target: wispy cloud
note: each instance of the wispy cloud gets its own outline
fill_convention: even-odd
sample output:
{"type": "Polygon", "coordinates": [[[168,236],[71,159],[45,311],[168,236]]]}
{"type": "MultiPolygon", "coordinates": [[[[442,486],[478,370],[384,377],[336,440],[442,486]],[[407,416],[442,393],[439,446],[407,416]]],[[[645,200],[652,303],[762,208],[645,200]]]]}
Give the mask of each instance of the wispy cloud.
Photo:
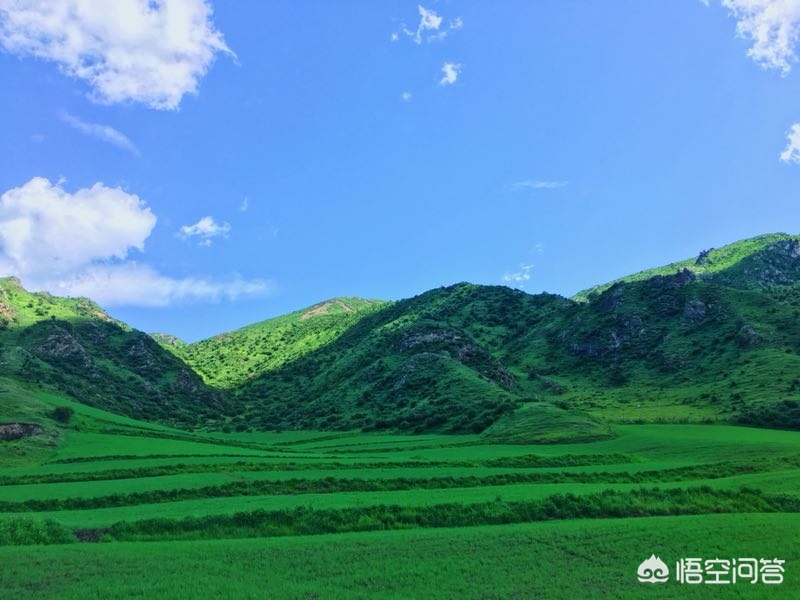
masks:
{"type": "Polygon", "coordinates": [[[463,21],[461,17],[457,17],[455,20],[451,21],[446,29],[442,29],[433,34],[427,36],[427,42],[439,42],[445,40],[451,32],[459,30],[463,28],[463,21]]]}
{"type": "Polygon", "coordinates": [[[787,145],[780,155],[780,160],[787,163],[791,163],[800,164],[800,123],[794,123],[787,134],[787,145]]]}
{"type": "Polygon", "coordinates": [[[226,238],[231,230],[231,225],[225,222],[217,223],[210,215],[200,218],[196,224],[182,226],[178,233],[179,237],[185,240],[192,238],[199,238],[199,245],[208,246],[212,245],[212,238],[221,236],[226,238]]]}
{"type": "Polygon", "coordinates": [[[83,134],[100,140],[132,153],[136,156],[140,156],[140,152],[136,146],[127,136],[110,126],[86,122],[77,117],[66,112],[59,113],[62,121],[83,134]]]}
{"type": "Polygon", "coordinates": [[[401,95],[402,100],[405,102],[410,102],[412,98],[412,93],[407,91],[404,91],[401,95]]]}
{"type": "Polygon", "coordinates": [[[511,184],[511,188],[516,190],[529,189],[537,190],[554,189],[562,188],[568,185],[568,181],[554,180],[521,180],[511,184]]]}
{"type": "Polygon", "coordinates": [[[249,208],[249,197],[245,196],[239,208],[241,212],[247,212],[249,208]]]}
{"type": "Polygon", "coordinates": [[[235,57],[211,22],[212,8],[209,0],[116,0],[112,2],[81,0],[36,1],[0,2],[0,48],[17,56],[29,56],[56,63],[64,74],[87,82],[91,87],[90,99],[100,103],[109,104],[136,102],[155,109],[176,110],[184,95],[197,93],[199,81],[207,72],[219,52],[235,57]]]}
{"type": "Polygon", "coordinates": [[[275,286],[272,281],[261,279],[247,280],[237,276],[224,280],[220,280],[197,277],[171,278],[159,273],[148,265],[141,265],[131,261],[120,265],[94,265],[84,270],[71,279],[61,280],[49,289],[56,293],[90,297],[104,306],[128,306],[159,307],[198,301],[210,302],[229,301],[233,302],[243,298],[264,296],[271,293],[275,286]]]}
{"type": "Polygon", "coordinates": [[[800,36],[800,0],[722,0],[722,5],[728,9],[737,22],[737,31],[739,35],[752,41],[752,45],[746,54],[765,69],[775,69],[785,76],[790,72],[792,63],[797,62],[796,45],[800,36]]]}
{"type": "Polygon", "coordinates": [[[417,44],[421,44],[423,31],[435,31],[439,30],[443,19],[433,9],[428,9],[418,4],[420,20],[416,31],[412,31],[403,26],[404,33],[410,37],[417,44]]]}
{"type": "Polygon", "coordinates": [[[500,280],[506,285],[520,289],[523,289],[525,285],[531,278],[531,271],[535,265],[532,264],[521,264],[518,271],[510,272],[505,272],[500,280]]]}
{"type": "Polygon", "coordinates": [[[441,70],[444,75],[439,82],[440,85],[453,85],[457,80],[462,68],[461,64],[447,62],[442,66],[441,70]]]}

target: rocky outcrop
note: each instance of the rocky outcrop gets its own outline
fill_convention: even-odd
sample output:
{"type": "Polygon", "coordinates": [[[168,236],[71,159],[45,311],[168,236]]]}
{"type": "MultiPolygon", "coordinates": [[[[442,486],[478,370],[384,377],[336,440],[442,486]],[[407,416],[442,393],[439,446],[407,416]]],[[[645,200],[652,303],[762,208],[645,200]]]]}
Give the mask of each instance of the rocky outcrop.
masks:
{"type": "Polygon", "coordinates": [[[160,360],[163,357],[156,358],[155,351],[159,348],[154,340],[146,335],[142,334],[130,342],[129,342],[126,348],[126,353],[129,363],[135,372],[141,375],[157,375],[159,371],[163,366],[160,360]]]}
{"type": "Polygon", "coordinates": [[[701,266],[702,265],[710,264],[712,261],[709,255],[715,250],[715,248],[711,248],[706,250],[701,251],[695,261],[695,265],[701,266]]]}
{"type": "Polygon", "coordinates": [[[76,338],[67,331],[58,326],[54,326],[49,334],[33,349],[33,353],[44,360],[63,360],[78,365],[82,368],[87,369],[92,369],[93,365],[92,361],[85,349],[76,338]]]}
{"type": "Polygon", "coordinates": [[[648,281],[655,286],[666,289],[677,289],[685,286],[696,280],[696,275],[688,269],[680,269],[674,275],[660,276],[655,276],[648,281]]]}
{"type": "Polygon", "coordinates": [[[761,336],[756,332],[753,326],[749,324],[746,324],[741,327],[737,333],[736,338],[738,342],[741,346],[748,347],[754,346],[759,344],[763,341],[761,336]]]}
{"type": "Polygon", "coordinates": [[[36,435],[41,435],[45,433],[45,430],[41,427],[37,425],[25,423],[11,423],[7,424],[0,424],[0,441],[5,441],[16,440],[36,435]]]}
{"type": "Polygon", "coordinates": [[[420,355],[440,354],[456,360],[475,371],[493,383],[505,389],[515,388],[518,384],[516,378],[497,360],[493,358],[489,352],[482,348],[466,337],[455,331],[444,329],[417,329],[403,332],[396,344],[397,349],[403,352],[415,351],[420,355]]]}
{"type": "Polygon", "coordinates": [[[708,312],[708,306],[700,300],[695,299],[688,301],[684,308],[683,315],[683,319],[691,323],[698,323],[704,319],[705,319],[708,312]]]}

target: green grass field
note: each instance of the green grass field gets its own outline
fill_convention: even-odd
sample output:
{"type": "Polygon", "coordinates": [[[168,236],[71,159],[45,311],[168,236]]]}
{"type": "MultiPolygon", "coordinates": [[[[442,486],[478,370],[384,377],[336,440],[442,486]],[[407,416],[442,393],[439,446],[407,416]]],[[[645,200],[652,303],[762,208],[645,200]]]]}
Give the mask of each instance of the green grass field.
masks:
{"type": "Polygon", "coordinates": [[[0,443],[0,579],[4,597],[91,598],[797,598],[800,594],[800,433],[721,425],[652,424],[612,426],[613,438],[566,444],[502,444],[481,436],[403,436],[348,432],[190,433],[119,417],[48,394],[15,389],[9,382],[5,392],[16,399],[1,408],[4,421],[15,417],[43,425],[47,435],[0,443]],[[735,585],[642,584],[637,579],[637,567],[652,554],[660,555],[672,570],[680,557],[785,559],[782,585],[740,583],[735,585]],[[56,425],[45,416],[59,405],[68,405],[76,412],[68,425],[56,425]]]}

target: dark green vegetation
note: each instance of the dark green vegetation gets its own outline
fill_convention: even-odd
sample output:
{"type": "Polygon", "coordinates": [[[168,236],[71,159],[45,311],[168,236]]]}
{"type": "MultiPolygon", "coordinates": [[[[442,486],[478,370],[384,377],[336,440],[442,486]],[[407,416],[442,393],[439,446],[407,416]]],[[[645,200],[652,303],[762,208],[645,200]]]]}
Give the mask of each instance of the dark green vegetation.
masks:
{"type": "Polygon", "coordinates": [[[0,443],[0,575],[4,596],[47,598],[124,598],[134,596],[169,598],[259,597],[282,598],[605,598],[610,597],[795,598],[800,588],[800,433],[723,425],[676,424],[610,425],[612,437],[579,443],[528,445],[491,443],[481,435],[396,435],[358,432],[192,433],[129,419],[5,381],[0,420],[36,424],[41,432],[0,443]],[[636,581],[637,566],[654,551],[670,564],[685,556],[781,558],[786,561],[785,582],[779,586],[681,586],[673,580],[658,590],[636,581]],[[57,407],[72,409],[67,423],[53,417],[57,407]]]}
{"type": "MultiPolygon", "coordinates": [[[[133,417],[185,425],[197,423],[199,419],[217,415],[226,409],[220,394],[206,385],[194,371],[161,347],[150,337],[111,318],[99,306],[87,299],[58,298],[46,293],[28,293],[15,278],[0,279],[0,375],[43,387],[54,388],[83,403],[133,417]]],[[[67,418],[67,414],[57,406],[56,418],[67,418]]]]}
{"type": "Polygon", "coordinates": [[[409,433],[482,433],[487,441],[506,443],[589,441],[610,437],[612,423],[737,423],[761,427],[800,429],[800,236],[772,234],[705,251],[696,258],[638,274],[585,292],[571,300],[550,294],[531,295],[504,287],[459,284],[393,303],[343,297],[190,345],[165,334],[149,337],[111,319],[91,301],[29,294],[14,279],[0,280],[0,374],[64,393],[79,401],[120,414],[175,425],[230,432],[269,430],[395,431],[409,433]]]}
{"type": "MultiPolygon", "coordinates": [[[[304,343],[305,352],[295,351],[296,344],[279,347],[281,358],[238,374],[239,383],[228,388],[231,399],[242,410],[232,422],[240,429],[294,428],[388,430],[411,432],[483,432],[492,440],[515,443],[600,439],[609,434],[608,422],[733,422],[775,428],[800,429],[800,237],[778,234],[759,237],[702,253],[696,258],[638,275],[569,300],[552,294],[531,295],[506,288],[462,284],[430,291],[416,297],[363,311],[323,343],[304,343]]],[[[219,360],[219,370],[235,374],[243,363],[237,354],[232,361],[208,341],[175,349],[195,369],[219,360]]],[[[279,321],[285,331],[303,331],[297,314],[279,321]]],[[[245,332],[278,329],[278,321],[265,323],[245,332]]]]}

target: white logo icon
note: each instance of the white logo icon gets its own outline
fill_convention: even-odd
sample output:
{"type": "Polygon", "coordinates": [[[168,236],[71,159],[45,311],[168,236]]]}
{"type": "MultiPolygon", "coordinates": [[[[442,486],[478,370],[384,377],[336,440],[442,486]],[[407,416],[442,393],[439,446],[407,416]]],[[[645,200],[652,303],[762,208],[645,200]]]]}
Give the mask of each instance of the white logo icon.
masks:
{"type": "Polygon", "coordinates": [[[669,570],[666,564],[658,557],[653,554],[639,566],[637,573],[639,581],[643,583],[663,583],[667,581],[669,576],[669,570]]]}

